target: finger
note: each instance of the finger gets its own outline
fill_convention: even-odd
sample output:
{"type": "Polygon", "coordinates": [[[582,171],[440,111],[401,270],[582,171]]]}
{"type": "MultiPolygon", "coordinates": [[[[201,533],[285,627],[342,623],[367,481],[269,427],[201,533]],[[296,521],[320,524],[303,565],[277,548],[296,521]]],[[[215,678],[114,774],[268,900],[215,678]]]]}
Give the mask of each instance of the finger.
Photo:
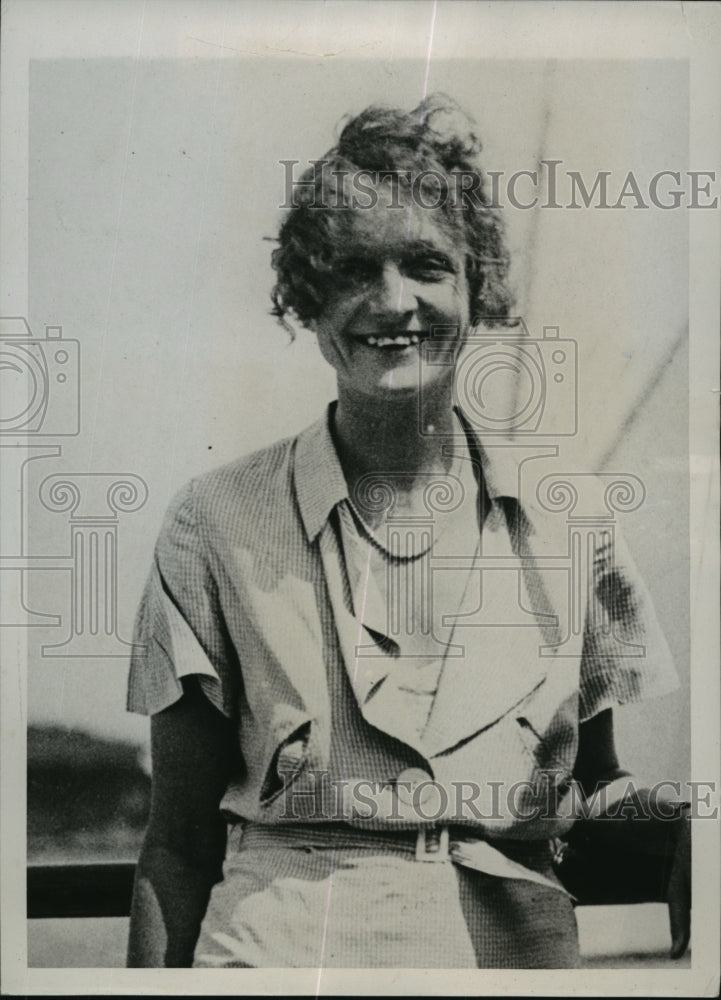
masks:
{"type": "Polygon", "coordinates": [[[683,880],[678,880],[677,884],[669,892],[668,905],[672,944],[670,954],[672,958],[676,959],[681,957],[687,949],[690,937],[690,894],[683,884],[679,884],[683,880]]]}
{"type": "Polygon", "coordinates": [[[686,952],[690,938],[690,928],[687,927],[684,931],[677,930],[675,933],[672,929],[672,945],[670,951],[670,957],[675,960],[681,958],[686,952]]]}
{"type": "Polygon", "coordinates": [[[674,959],[680,958],[686,951],[690,938],[691,904],[690,857],[690,840],[688,828],[684,828],[678,841],[669,882],[668,895],[669,918],[672,941],[670,956],[674,959]]]}

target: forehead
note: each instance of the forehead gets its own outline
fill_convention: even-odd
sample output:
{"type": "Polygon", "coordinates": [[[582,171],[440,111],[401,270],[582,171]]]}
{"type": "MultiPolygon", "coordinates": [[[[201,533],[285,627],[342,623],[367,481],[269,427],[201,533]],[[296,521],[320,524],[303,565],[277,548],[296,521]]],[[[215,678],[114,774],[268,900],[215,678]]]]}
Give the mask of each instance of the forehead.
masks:
{"type": "Polygon", "coordinates": [[[466,250],[461,234],[440,209],[424,207],[414,202],[402,192],[394,197],[384,184],[371,189],[372,193],[363,198],[369,207],[354,207],[342,209],[342,240],[340,249],[364,250],[369,253],[400,252],[411,247],[425,246],[438,249],[458,257],[466,250]]]}

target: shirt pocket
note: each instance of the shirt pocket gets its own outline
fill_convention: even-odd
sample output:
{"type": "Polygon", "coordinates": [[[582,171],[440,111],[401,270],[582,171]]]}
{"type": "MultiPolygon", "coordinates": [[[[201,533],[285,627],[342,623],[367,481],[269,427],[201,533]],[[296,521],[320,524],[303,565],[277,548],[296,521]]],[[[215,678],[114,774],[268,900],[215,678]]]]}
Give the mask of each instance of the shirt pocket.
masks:
{"type": "Polygon", "coordinates": [[[541,770],[568,770],[567,763],[562,760],[551,741],[538,731],[527,714],[517,715],[515,720],[523,747],[526,752],[532,759],[535,766],[541,770]]]}
{"type": "Polygon", "coordinates": [[[577,749],[577,728],[573,723],[573,718],[560,706],[550,717],[543,705],[535,705],[533,699],[513,712],[517,732],[523,751],[529,763],[533,781],[549,783],[559,788],[570,785],[577,749]]]}
{"type": "Polygon", "coordinates": [[[307,766],[310,757],[311,737],[313,722],[311,718],[303,713],[292,710],[292,717],[280,720],[273,726],[269,760],[266,765],[260,795],[260,804],[265,807],[270,806],[297,780],[307,766]]]}

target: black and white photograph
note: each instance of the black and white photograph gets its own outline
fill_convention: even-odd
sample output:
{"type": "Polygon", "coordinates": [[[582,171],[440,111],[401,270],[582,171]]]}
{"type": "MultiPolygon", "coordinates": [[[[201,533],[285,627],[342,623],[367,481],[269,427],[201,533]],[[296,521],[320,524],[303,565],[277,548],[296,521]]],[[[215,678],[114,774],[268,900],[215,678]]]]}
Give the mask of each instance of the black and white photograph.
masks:
{"type": "Polygon", "coordinates": [[[720,964],[718,443],[721,228],[721,10],[717,4],[260,0],[11,0],[3,5],[0,379],[2,731],[2,990],[9,994],[523,995],[717,996],[720,964]]]}

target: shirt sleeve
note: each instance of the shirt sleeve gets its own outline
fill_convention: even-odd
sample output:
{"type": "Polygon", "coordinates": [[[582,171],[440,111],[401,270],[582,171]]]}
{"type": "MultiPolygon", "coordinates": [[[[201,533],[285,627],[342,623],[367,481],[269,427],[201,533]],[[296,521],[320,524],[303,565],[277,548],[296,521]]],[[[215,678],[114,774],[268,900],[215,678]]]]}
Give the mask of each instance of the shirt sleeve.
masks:
{"type": "Polygon", "coordinates": [[[603,533],[596,546],[588,599],[580,677],[580,720],[587,720],[607,708],[669,693],[680,685],[668,644],[660,626],[649,593],[634,564],[618,526],[614,525],[612,530],[603,533]]]}
{"type": "Polygon", "coordinates": [[[234,657],[220,611],[216,582],[210,569],[195,511],[194,486],[192,481],[178,494],[168,510],[156,545],[153,563],[136,617],[128,687],[127,709],[147,716],[161,711],[182,697],[182,677],[196,675],[203,691],[216,708],[229,718],[234,715],[234,657]]]}

